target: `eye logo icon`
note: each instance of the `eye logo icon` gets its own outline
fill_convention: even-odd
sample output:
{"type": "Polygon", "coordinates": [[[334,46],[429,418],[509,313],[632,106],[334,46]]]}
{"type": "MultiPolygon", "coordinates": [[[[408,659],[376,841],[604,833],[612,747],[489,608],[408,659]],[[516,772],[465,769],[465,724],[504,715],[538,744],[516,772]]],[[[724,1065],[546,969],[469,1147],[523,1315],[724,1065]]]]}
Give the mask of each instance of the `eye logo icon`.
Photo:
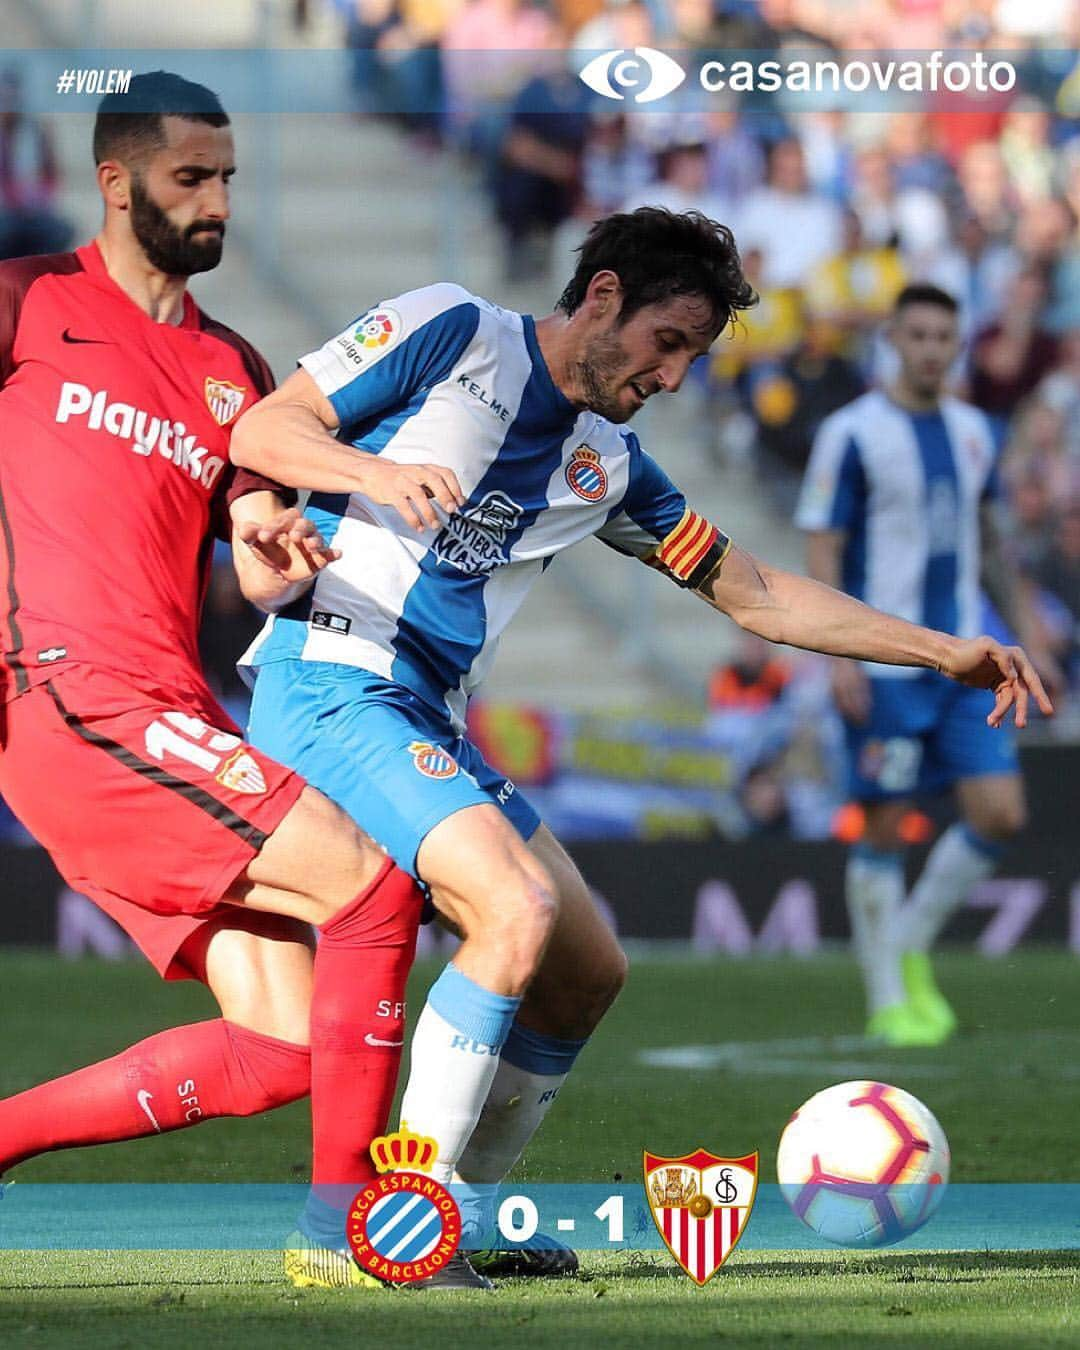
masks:
{"type": "Polygon", "coordinates": [[[632,50],[620,49],[604,53],[590,60],[580,73],[580,78],[590,89],[604,97],[621,101],[629,97],[636,103],[646,103],[658,100],[674,91],[686,79],[686,73],[677,62],[663,52],[647,47],[638,47],[632,50]]]}

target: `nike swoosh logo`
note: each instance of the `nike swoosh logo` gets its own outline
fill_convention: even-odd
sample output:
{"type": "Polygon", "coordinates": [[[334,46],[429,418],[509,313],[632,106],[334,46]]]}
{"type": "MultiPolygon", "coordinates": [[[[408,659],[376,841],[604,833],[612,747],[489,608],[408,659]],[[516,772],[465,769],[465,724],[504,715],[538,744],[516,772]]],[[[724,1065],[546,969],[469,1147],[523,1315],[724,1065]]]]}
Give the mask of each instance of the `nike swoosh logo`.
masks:
{"type": "Polygon", "coordinates": [[[77,337],[72,335],[69,329],[65,329],[62,334],[62,341],[69,344],[112,345],[110,341],[98,339],[77,337]]]}
{"type": "Polygon", "coordinates": [[[395,1048],[403,1045],[404,1040],[386,1040],[378,1038],[369,1033],[364,1036],[365,1043],[375,1047],[391,1047],[395,1048]]]}
{"type": "Polygon", "coordinates": [[[161,1133],[161,1128],[149,1104],[152,1099],[152,1094],[144,1089],[137,1092],[137,1101],[139,1106],[145,1113],[156,1131],[161,1133]]]}

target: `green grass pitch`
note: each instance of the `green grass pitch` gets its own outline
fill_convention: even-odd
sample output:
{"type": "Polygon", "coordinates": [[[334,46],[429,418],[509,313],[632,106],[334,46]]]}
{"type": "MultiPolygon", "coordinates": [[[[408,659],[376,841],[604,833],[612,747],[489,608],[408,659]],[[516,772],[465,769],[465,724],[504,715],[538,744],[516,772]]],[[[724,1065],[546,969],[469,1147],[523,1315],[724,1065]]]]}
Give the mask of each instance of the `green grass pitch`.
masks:
{"type": "MultiPolygon", "coordinates": [[[[0,1346],[132,1347],[197,1345],[425,1347],[434,1343],[517,1347],[674,1346],[682,1342],[768,1346],[1011,1347],[1074,1345],[1080,1341],[1080,1253],[773,1253],[737,1251],[708,1287],[698,1291],[664,1254],[585,1255],[581,1277],[557,1283],[504,1282],[495,1295],[419,1296],[407,1293],[299,1293],[281,1283],[275,1252],[0,1252],[0,1346]]],[[[1080,1068],[1076,957],[1035,948],[994,962],[956,951],[938,962],[942,982],[962,1017],[966,1032],[944,1050],[871,1051],[857,1041],[861,999],[847,959],[710,961],[645,958],[635,961],[630,984],[564,1092],[518,1175],[532,1181],[636,1180],[643,1148],[676,1155],[700,1145],[722,1154],[761,1150],[764,1181],[772,1180],[776,1141],[790,1111],[815,1090],[848,1077],[871,1076],[898,1083],[930,1103],[951,1139],[954,1181],[1079,1181],[1075,1110],[1080,1068]]],[[[3,1043],[0,1096],[103,1056],[162,1027],[214,1015],[205,991],[193,985],[165,986],[142,965],[74,962],[0,953],[3,1043]]],[[[308,1161],[305,1103],[254,1120],[217,1122],[166,1137],[44,1156],[18,1168],[19,1181],[301,1181],[308,1161]]],[[[418,969],[412,998],[416,1007],[434,966],[418,969]]]]}

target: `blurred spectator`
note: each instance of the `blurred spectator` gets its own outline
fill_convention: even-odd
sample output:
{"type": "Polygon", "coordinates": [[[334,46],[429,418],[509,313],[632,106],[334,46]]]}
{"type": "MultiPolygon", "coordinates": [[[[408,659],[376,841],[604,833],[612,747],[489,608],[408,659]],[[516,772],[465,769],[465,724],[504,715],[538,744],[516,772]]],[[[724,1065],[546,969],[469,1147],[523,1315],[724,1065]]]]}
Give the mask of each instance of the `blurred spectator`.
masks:
{"type": "Polygon", "coordinates": [[[1058,339],[1042,326],[1042,315],[1048,296],[1048,286],[1044,271],[1036,265],[1026,265],[1010,286],[1008,300],[999,319],[975,336],[971,353],[970,396],[973,403],[1000,421],[1007,419],[1023,399],[1032,392],[1057,361],[1058,339]]]}
{"type": "Polygon", "coordinates": [[[865,240],[860,219],[854,210],[844,211],[844,245],[840,252],[821,263],[812,271],[804,290],[805,307],[818,323],[833,331],[833,349],[852,360],[864,370],[871,369],[873,336],[879,324],[892,309],[893,303],[906,281],[905,269],[897,248],[890,244],[874,246],[865,240]]]}
{"type": "Polygon", "coordinates": [[[1055,330],[1080,329],[1080,135],[1067,142],[1061,154],[1060,183],[1064,199],[1070,211],[1070,234],[1061,247],[1053,278],[1053,301],[1048,321],[1055,330]]]}
{"type": "Polygon", "coordinates": [[[1010,243],[992,240],[977,216],[967,213],[957,223],[954,242],[946,240],[941,250],[907,257],[910,274],[938,286],[957,299],[960,306],[961,331],[967,337],[988,327],[1003,310],[1012,284],[1021,266],[1016,250],[1010,243]]]}
{"type": "Polygon", "coordinates": [[[596,14],[578,29],[573,38],[572,48],[580,52],[601,52],[611,50],[628,50],[641,46],[655,45],[657,38],[649,6],[642,0],[607,0],[596,14]]]}
{"type": "Polygon", "coordinates": [[[756,189],[736,210],[733,224],[741,250],[759,249],[762,255],[761,284],[771,288],[800,287],[814,266],[838,251],[842,236],[840,212],[836,205],[808,188],[802,147],[796,138],[786,138],[775,143],[768,151],[767,185],[756,189]]]}
{"type": "Polygon", "coordinates": [[[1055,155],[1050,143],[1052,120],[1050,112],[1037,99],[1019,98],[1009,109],[1005,118],[1000,141],[1002,160],[1013,189],[1021,202],[1051,196],[1055,169],[1055,155]]]}
{"type": "Polygon", "coordinates": [[[463,0],[444,27],[441,45],[449,127],[458,143],[474,151],[486,165],[496,160],[506,127],[508,108],[526,81],[537,73],[537,60],[549,60],[558,31],[549,13],[525,0],[463,0]]]}
{"type": "Polygon", "coordinates": [[[393,115],[408,127],[436,140],[442,120],[443,94],[438,39],[445,16],[442,0],[352,0],[347,23],[347,44],[352,53],[352,74],[357,111],[393,115]]]}
{"type": "Polygon", "coordinates": [[[898,191],[909,188],[924,189],[936,194],[942,194],[951,186],[952,172],[948,162],[935,146],[928,116],[923,112],[912,111],[889,116],[885,144],[891,161],[898,191]]]}
{"type": "Polygon", "coordinates": [[[770,708],[779,701],[791,678],[791,671],[787,662],[777,654],[777,649],[754,635],[742,631],[740,635],[736,653],[731,661],[716,668],[710,677],[707,694],[707,705],[711,713],[738,713],[757,714],[770,708]]]}
{"type": "Polygon", "coordinates": [[[865,392],[865,382],[854,364],[833,350],[834,330],[814,318],[808,318],[803,339],[791,355],[775,365],[759,367],[746,377],[751,410],[756,422],[758,447],[762,453],[761,467],[778,511],[791,513],[815,435],[826,416],[865,392]]]}
{"type": "MultiPolygon", "coordinates": [[[[710,376],[714,382],[721,385],[734,380],[743,372],[764,363],[777,361],[793,351],[802,338],[804,329],[804,309],[801,294],[794,288],[768,288],[762,282],[762,256],[759,248],[749,247],[742,250],[744,272],[759,294],[759,303],[741,315],[734,330],[720,339],[710,355],[710,376]]],[[[742,243],[742,236],[736,233],[737,242],[742,243]]]]}
{"type": "Polygon", "coordinates": [[[845,114],[841,110],[810,111],[797,119],[796,133],[802,146],[808,181],[814,190],[833,201],[844,202],[850,190],[852,174],[853,150],[846,132],[845,114]]]}
{"type": "MultiPolygon", "coordinates": [[[[1071,458],[1071,473],[1080,476],[1080,325],[1061,334],[1058,364],[1043,382],[1038,391],[1040,404],[1055,414],[1060,429],[1057,442],[1071,458]]],[[[1080,488],[1080,480],[1074,485],[1080,488]]]]}
{"type": "Polygon", "coordinates": [[[1018,473],[1010,486],[1011,524],[1008,546],[1010,560],[1020,567],[1025,575],[1032,576],[1042,567],[1051,547],[1051,531],[1053,523],[1053,498],[1047,477],[1038,465],[1030,464],[1018,473]]]}
{"type": "Polygon", "coordinates": [[[548,265],[550,240],[555,228],[570,216],[580,189],[581,161],[588,131],[589,92],[569,69],[528,81],[514,102],[493,182],[496,213],[506,241],[507,278],[516,280],[542,275],[548,265]]]}
{"type": "Polygon", "coordinates": [[[0,73],[0,258],[62,252],[71,244],[72,226],[56,212],[53,205],[58,187],[58,169],[51,135],[46,125],[23,111],[21,77],[14,69],[0,73]]]}
{"type": "Polygon", "coordinates": [[[1001,149],[995,141],[980,141],[968,145],[963,152],[958,168],[958,179],[964,211],[978,220],[991,240],[1006,240],[1010,236],[1015,218],[1018,200],[1007,175],[1001,149]]]}
{"type": "Polygon", "coordinates": [[[583,196],[580,213],[591,223],[592,219],[619,209],[631,198],[644,200],[644,189],[653,177],[653,158],[631,134],[628,118],[621,110],[605,108],[594,113],[589,126],[582,159],[582,182],[583,196]]]}
{"type": "Polygon", "coordinates": [[[1032,579],[1054,598],[1061,602],[1071,621],[1071,631],[1068,636],[1063,658],[1074,685],[1080,673],[1077,666],[1080,661],[1080,496],[1075,496],[1061,513],[1049,548],[1031,573],[1032,579]]]}
{"type": "Polygon", "coordinates": [[[735,105],[725,108],[711,111],[707,116],[704,136],[708,158],[708,187],[710,195],[730,203],[741,201],[764,180],[765,156],[760,146],[741,117],[735,105]]]}
{"type": "Polygon", "coordinates": [[[692,141],[685,143],[674,143],[662,150],[656,158],[656,176],[624,204],[624,209],[631,210],[643,204],[660,205],[677,212],[695,209],[716,220],[723,220],[728,214],[728,200],[710,190],[708,148],[703,142],[692,141]]]}

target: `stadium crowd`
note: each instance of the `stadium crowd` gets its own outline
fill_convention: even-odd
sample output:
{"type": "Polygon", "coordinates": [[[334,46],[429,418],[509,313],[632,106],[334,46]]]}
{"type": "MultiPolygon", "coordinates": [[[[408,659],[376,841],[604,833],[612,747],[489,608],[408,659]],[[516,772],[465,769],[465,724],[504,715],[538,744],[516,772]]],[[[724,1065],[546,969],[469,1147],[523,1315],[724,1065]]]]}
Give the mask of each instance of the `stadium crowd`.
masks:
{"type": "Polygon", "coordinates": [[[707,378],[719,459],[757,471],[781,514],[789,515],[817,426],[830,412],[891,373],[881,322],[905,282],[936,283],[960,301],[965,343],[953,387],[994,419],[1002,444],[1001,470],[1015,563],[1033,583],[1053,648],[1076,690],[1080,683],[1080,67],[1076,62],[1080,9],[1061,0],[868,0],[551,0],[334,0],[345,16],[358,108],[396,118],[430,148],[451,144],[478,157],[503,235],[507,273],[560,276],[587,223],[603,212],[655,202],[677,209],[696,207],[732,225],[761,300],[734,341],[719,344],[707,378]],[[941,93],[916,112],[853,97],[847,110],[810,111],[763,92],[712,99],[708,113],[678,110],[679,94],[629,118],[617,104],[592,96],[575,74],[588,53],[643,46],[860,58],[941,48],[956,55],[977,50],[1007,54],[1019,73],[1014,91],[987,94],[941,93]]]}

